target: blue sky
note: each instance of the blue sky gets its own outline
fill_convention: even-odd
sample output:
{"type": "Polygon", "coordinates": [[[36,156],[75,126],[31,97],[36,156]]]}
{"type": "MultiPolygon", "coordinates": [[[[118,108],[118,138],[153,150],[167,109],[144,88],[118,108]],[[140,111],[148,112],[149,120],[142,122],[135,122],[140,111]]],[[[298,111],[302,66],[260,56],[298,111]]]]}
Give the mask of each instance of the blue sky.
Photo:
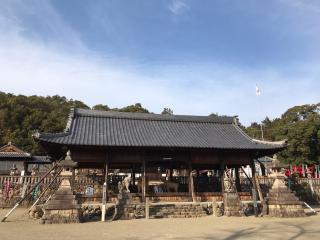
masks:
{"type": "Polygon", "coordinates": [[[115,107],[120,107],[139,102],[151,111],[158,113],[165,107],[171,107],[175,114],[207,115],[214,112],[223,115],[239,115],[240,120],[245,126],[254,121],[261,121],[266,116],[273,118],[278,117],[288,108],[296,105],[320,102],[320,74],[320,0],[271,0],[267,1],[245,0],[113,0],[95,1],[67,0],[38,1],[28,0],[0,0],[0,90],[17,94],[34,95],[52,95],[57,94],[84,101],[91,106],[100,103],[115,107]],[[261,90],[261,96],[257,97],[255,93],[256,83],[261,90]]]}

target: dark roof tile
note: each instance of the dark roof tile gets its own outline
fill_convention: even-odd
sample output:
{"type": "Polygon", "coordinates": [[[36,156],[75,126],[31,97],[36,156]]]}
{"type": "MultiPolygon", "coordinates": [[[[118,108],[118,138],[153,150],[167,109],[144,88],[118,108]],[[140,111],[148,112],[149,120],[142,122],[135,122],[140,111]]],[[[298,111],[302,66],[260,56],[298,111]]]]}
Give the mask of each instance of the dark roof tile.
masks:
{"type": "Polygon", "coordinates": [[[0,158],[30,158],[31,156],[31,155],[27,153],[15,152],[0,152],[0,158]]]}
{"type": "Polygon", "coordinates": [[[42,141],[61,144],[72,145],[108,146],[125,147],[166,147],[220,149],[268,149],[283,148],[282,144],[267,144],[256,142],[244,133],[237,125],[234,117],[200,116],[170,115],[149,114],[141,113],[124,113],[118,112],[75,109],[71,119],[68,123],[69,132],[55,134],[43,133],[35,137],[42,141]]]}

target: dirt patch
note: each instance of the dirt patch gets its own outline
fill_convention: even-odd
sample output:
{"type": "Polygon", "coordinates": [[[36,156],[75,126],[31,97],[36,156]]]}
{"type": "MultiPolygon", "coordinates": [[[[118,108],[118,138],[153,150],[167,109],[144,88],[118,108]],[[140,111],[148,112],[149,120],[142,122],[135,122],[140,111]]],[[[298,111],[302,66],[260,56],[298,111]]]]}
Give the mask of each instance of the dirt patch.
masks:
{"type": "MultiPolygon", "coordinates": [[[[63,224],[41,225],[37,221],[28,219],[28,217],[23,215],[26,209],[19,209],[9,217],[8,221],[0,224],[0,240],[55,239],[61,239],[65,240],[72,239],[82,240],[87,239],[128,239],[132,240],[163,239],[229,239],[283,239],[318,239],[320,235],[319,223],[320,219],[319,215],[302,218],[287,219],[263,217],[264,218],[246,217],[217,217],[211,216],[199,218],[175,219],[153,219],[147,220],[143,219],[135,220],[126,220],[111,222],[94,222],[74,224],[63,224]]],[[[8,210],[0,210],[0,217],[2,218],[8,210]]]]}

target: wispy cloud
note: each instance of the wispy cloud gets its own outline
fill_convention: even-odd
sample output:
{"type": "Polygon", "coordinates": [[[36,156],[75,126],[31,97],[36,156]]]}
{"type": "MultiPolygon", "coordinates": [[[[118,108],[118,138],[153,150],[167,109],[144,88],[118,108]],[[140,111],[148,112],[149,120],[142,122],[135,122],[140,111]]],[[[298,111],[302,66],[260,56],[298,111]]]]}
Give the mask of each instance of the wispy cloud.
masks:
{"type": "Polygon", "coordinates": [[[85,46],[81,40],[77,32],[65,22],[54,8],[49,1],[40,1],[31,0],[27,2],[22,0],[4,0],[0,7],[0,32],[1,30],[0,40],[4,41],[19,40],[23,39],[41,44],[49,45],[56,48],[73,48],[85,50],[85,46]]]}
{"type": "Polygon", "coordinates": [[[320,68],[320,64],[303,67],[306,72],[303,76],[290,77],[283,73],[271,70],[243,70],[231,66],[214,63],[195,63],[191,65],[165,66],[154,67],[147,70],[142,66],[124,62],[120,65],[113,63],[116,61],[101,58],[95,55],[70,54],[45,46],[38,45],[20,38],[19,42],[1,43],[0,48],[0,58],[0,85],[2,91],[30,95],[34,94],[41,95],[64,95],[70,98],[81,100],[91,105],[102,103],[115,107],[120,107],[135,103],[140,102],[150,110],[154,112],[160,112],[164,106],[170,106],[176,114],[192,114],[205,115],[215,112],[228,115],[240,115],[241,123],[248,124],[254,120],[262,119],[267,115],[272,118],[278,116],[289,107],[300,104],[317,102],[319,85],[317,79],[320,75],[319,71],[313,71],[320,68]],[[256,81],[263,93],[258,99],[255,94],[255,85],[256,81]]]}
{"type": "Polygon", "coordinates": [[[184,12],[189,9],[189,7],[185,1],[186,0],[173,0],[169,3],[168,8],[174,15],[178,15],[183,13],[184,12]]]}
{"type": "MultiPolygon", "coordinates": [[[[286,70],[241,68],[224,63],[192,61],[182,64],[173,65],[163,64],[145,66],[132,60],[124,60],[107,55],[102,56],[86,47],[82,42],[77,32],[65,22],[48,2],[43,5],[26,5],[20,2],[19,6],[7,6],[0,9],[0,91],[12,92],[18,94],[52,95],[57,94],[84,101],[90,105],[101,103],[116,107],[120,107],[139,102],[154,112],[160,112],[163,107],[171,107],[176,114],[191,114],[206,115],[212,112],[229,115],[239,115],[241,123],[248,124],[252,121],[262,120],[265,116],[276,117],[289,107],[305,103],[313,103],[319,101],[320,75],[320,62],[307,63],[297,66],[294,74],[291,69],[286,70]],[[45,24],[55,36],[48,39],[44,39],[26,25],[24,19],[26,13],[30,15],[42,14],[46,16],[45,24]],[[258,99],[255,94],[255,86],[256,82],[262,90],[262,94],[258,99]]],[[[183,2],[172,8],[177,12],[188,7],[183,2]]]]}
{"type": "Polygon", "coordinates": [[[320,13],[320,2],[317,0],[279,0],[288,6],[292,7],[299,11],[303,11],[310,12],[320,13]]]}

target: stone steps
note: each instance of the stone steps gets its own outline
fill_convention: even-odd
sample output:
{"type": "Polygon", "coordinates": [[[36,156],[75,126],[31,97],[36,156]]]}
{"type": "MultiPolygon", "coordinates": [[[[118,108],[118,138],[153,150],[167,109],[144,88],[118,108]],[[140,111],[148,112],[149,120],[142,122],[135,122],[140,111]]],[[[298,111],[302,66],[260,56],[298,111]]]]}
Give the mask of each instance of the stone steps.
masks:
{"type": "Polygon", "coordinates": [[[76,200],[76,196],[74,195],[65,195],[57,194],[53,196],[52,199],[55,200],[76,200]]]}
{"type": "Polygon", "coordinates": [[[205,211],[205,207],[200,204],[175,204],[177,205],[171,204],[163,204],[159,205],[151,205],[149,208],[149,217],[152,218],[188,218],[199,217],[203,217],[208,215],[206,209],[205,211]]]}

